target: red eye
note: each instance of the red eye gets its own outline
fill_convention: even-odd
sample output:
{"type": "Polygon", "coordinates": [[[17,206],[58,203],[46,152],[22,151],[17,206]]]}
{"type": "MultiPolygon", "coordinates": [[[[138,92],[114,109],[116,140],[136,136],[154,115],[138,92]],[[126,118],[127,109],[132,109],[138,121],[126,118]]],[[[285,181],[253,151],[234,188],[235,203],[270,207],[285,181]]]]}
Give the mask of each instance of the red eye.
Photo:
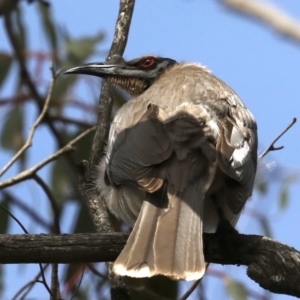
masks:
{"type": "Polygon", "coordinates": [[[153,65],[155,61],[153,58],[148,58],[144,60],[143,60],[141,64],[141,66],[147,68],[153,65]]]}

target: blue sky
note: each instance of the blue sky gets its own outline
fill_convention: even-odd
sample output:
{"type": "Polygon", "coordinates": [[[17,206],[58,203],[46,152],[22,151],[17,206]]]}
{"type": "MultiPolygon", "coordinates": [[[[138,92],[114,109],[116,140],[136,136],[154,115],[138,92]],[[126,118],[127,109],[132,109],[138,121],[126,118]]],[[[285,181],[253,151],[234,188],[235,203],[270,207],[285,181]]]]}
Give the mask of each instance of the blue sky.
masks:
{"type": "MultiPolygon", "coordinates": [[[[232,12],[220,5],[221,1],[204,0],[200,1],[192,0],[154,0],[150,1],[137,1],[124,57],[130,59],[146,54],[154,54],[172,58],[180,61],[199,62],[206,66],[235,90],[253,113],[257,120],[259,131],[259,147],[262,151],[282,130],[294,117],[300,118],[300,45],[275,33],[272,29],[232,12]]],[[[51,1],[56,22],[74,38],[94,34],[102,29],[106,34],[105,42],[100,47],[101,52],[108,49],[112,40],[115,22],[118,10],[118,0],[104,1],[93,0],[85,1],[65,1],[51,1]]],[[[300,240],[297,229],[300,225],[298,214],[300,207],[299,197],[300,193],[299,182],[291,188],[289,207],[283,212],[278,211],[278,185],[273,183],[268,197],[261,199],[256,193],[248,206],[270,216],[271,224],[276,239],[300,250],[300,240]]],[[[298,154],[300,123],[297,123],[277,144],[286,146],[283,150],[269,154],[268,161],[275,161],[277,165],[296,171],[300,169],[300,160],[298,154]]],[[[35,50],[43,50],[47,49],[34,4],[30,5],[23,4],[26,22],[30,30],[30,49],[35,50]]],[[[11,284],[13,278],[21,269],[22,285],[31,272],[31,267],[14,267],[7,278],[8,290],[4,293],[8,300],[18,283],[11,284]]],[[[238,226],[239,230],[246,233],[261,233],[260,226],[245,213],[238,226]]],[[[273,2],[300,21],[300,2],[291,0],[273,2]]],[[[249,283],[251,288],[261,291],[245,274],[245,268],[230,267],[224,268],[231,276],[249,283]]],[[[224,292],[220,280],[209,277],[210,283],[207,293],[208,299],[216,299],[224,292]]],[[[2,26],[0,32],[0,50],[10,49],[2,26]]],[[[43,287],[37,287],[32,294],[33,299],[40,299],[41,292],[47,298],[43,287]]],[[[40,160],[38,147],[33,147],[32,152],[35,156],[33,163],[40,160]]],[[[292,299],[284,295],[275,295],[274,300],[292,299]]],[[[9,88],[0,92],[0,97],[9,96],[9,88]]],[[[103,54],[93,58],[93,61],[104,60],[103,54]]],[[[1,156],[1,165],[10,155],[1,156]]],[[[84,98],[87,87],[79,90],[84,98]]],[[[11,230],[12,233],[20,232],[14,225],[11,230]]],[[[37,139],[43,135],[43,128],[37,134],[37,139]]],[[[66,232],[70,223],[66,220],[64,228],[66,232]]],[[[49,155],[54,148],[50,143],[48,151],[49,155]]],[[[43,209],[48,209],[42,204],[38,204],[43,209]]],[[[45,74],[45,78],[50,77],[50,74],[45,74]]],[[[215,268],[223,270],[223,266],[215,268]]],[[[75,209],[70,207],[71,213],[75,209]]]]}

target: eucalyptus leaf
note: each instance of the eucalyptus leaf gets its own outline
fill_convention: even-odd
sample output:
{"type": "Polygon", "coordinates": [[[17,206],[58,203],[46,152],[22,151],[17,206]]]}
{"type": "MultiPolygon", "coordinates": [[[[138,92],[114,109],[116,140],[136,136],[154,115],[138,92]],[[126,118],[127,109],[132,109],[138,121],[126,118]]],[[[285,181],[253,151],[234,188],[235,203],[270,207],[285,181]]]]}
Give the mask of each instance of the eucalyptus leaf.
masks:
{"type": "Polygon", "coordinates": [[[21,6],[19,6],[15,14],[15,27],[16,33],[18,37],[19,41],[19,47],[24,51],[27,47],[27,30],[25,24],[23,20],[23,13],[20,7],[21,6]]]}
{"type": "Polygon", "coordinates": [[[67,38],[65,47],[66,49],[66,67],[70,67],[75,66],[81,63],[89,57],[94,54],[96,49],[96,45],[100,42],[104,40],[104,33],[101,31],[93,36],[85,37],[83,37],[79,39],[68,39],[67,38]]]}
{"type": "Polygon", "coordinates": [[[268,182],[264,181],[260,181],[262,182],[259,182],[256,186],[261,195],[266,195],[268,191],[268,182]]]}
{"type": "Polygon", "coordinates": [[[23,112],[20,106],[15,106],[8,114],[3,126],[1,134],[1,139],[0,139],[2,147],[7,150],[18,150],[22,147],[24,143],[23,134],[23,117],[24,119],[23,112]]]}
{"type": "MultiPolygon", "coordinates": [[[[13,20],[12,18],[12,22],[14,25],[13,31],[18,44],[18,48],[20,52],[25,53],[27,48],[27,29],[23,20],[23,13],[20,5],[18,7],[15,12],[15,13],[12,14],[13,20]]],[[[22,87],[24,83],[24,79],[21,73],[20,74],[20,75],[16,81],[16,90],[19,91],[21,87],[22,87]]],[[[24,60],[26,61],[26,56],[24,56],[24,60]]]]}
{"type": "Polygon", "coordinates": [[[289,200],[289,195],[288,186],[285,184],[283,184],[280,191],[279,197],[280,207],[282,210],[287,208],[289,200]]]}
{"type": "Polygon", "coordinates": [[[0,87],[1,87],[5,80],[11,67],[13,61],[13,57],[10,55],[4,52],[0,52],[0,87]]]}
{"type": "Polygon", "coordinates": [[[248,298],[248,293],[246,287],[241,282],[232,280],[233,279],[229,279],[226,283],[226,288],[229,295],[235,300],[247,300],[248,298]]]}
{"type": "Polygon", "coordinates": [[[61,111],[64,105],[66,97],[64,97],[69,89],[76,81],[76,76],[64,76],[66,77],[61,77],[57,80],[52,92],[52,94],[50,102],[51,109],[55,108],[56,110],[61,111]]]}
{"type": "Polygon", "coordinates": [[[281,210],[286,209],[289,203],[290,197],[290,195],[289,190],[292,185],[300,181],[300,176],[299,171],[291,171],[289,170],[285,176],[282,181],[281,186],[279,193],[279,206],[281,210]]]}
{"type": "Polygon", "coordinates": [[[51,184],[50,184],[53,195],[59,205],[62,206],[65,202],[78,196],[78,176],[75,168],[72,167],[65,157],[59,157],[55,162],[52,169],[51,174],[51,184]]]}
{"type": "Polygon", "coordinates": [[[47,6],[41,3],[39,3],[38,8],[40,13],[42,25],[46,36],[53,51],[57,49],[57,34],[56,29],[52,15],[51,10],[51,6],[47,6]]]}
{"type": "Polygon", "coordinates": [[[271,238],[272,237],[272,233],[270,223],[268,219],[264,216],[262,215],[259,219],[259,221],[262,227],[263,231],[263,235],[271,238]]]}
{"type": "MultiPolygon", "coordinates": [[[[87,135],[79,141],[76,143],[75,152],[76,161],[88,160],[90,155],[91,150],[94,137],[94,132],[91,132],[91,133],[87,135]]],[[[74,138],[80,134],[80,132],[76,132],[73,137],[74,138]]]]}

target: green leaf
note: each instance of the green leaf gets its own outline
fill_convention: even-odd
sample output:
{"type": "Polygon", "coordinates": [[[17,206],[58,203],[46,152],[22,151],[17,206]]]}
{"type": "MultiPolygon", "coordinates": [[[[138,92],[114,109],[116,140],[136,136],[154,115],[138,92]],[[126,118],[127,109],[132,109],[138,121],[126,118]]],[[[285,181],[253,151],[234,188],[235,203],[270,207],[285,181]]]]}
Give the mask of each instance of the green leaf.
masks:
{"type": "MultiPolygon", "coordinates": [[[[91,132],[91,133],[87,135],[75,144],[75,153],[76,161],[88,160],[90,155],[91,150],[94,137],[94,132],[91,132]]],[[[72,139],[79,135],[82,132],[80,131],[81,132],[76,132],[72,138],[72,139]]]]}
{"type": "Polygon", "coordinates": [[[246,287],[240,282],[229,279],[226,283],[226,288],[229,295],[235,300],[247,300],[248,296],[248,293],[246,287]]]}
{"type": "MultiPolygon", "coordinates": [[[[18,6],[16,10],[12,15],[12,21],[14,34],[18,44],[18,49],[23,53],[25,53],[27,42],[27,29],[23,21],[23,13],[21,7],[23,6],[18,6]]],[[[18,80],[15,81],[16,85],[16,89],[18,92],[24,83],[24,78],[21,73],[18,77],[18,80]]],[[[26,62],[26,58],[24,55],[24,59],[26,62]]]]}
{"type": "Polygon", "coordinates": [[[66,52],[66,67],[70,67],[75,66],[81,63],[89,57],[95,53],[95,49],[96,45],[104,39],[104,33],[101,31],[93,36],[87,37],[83,37],[79,39],[66,39],[66,46],[65,44],[66,52]]]}
{"type": "Polygon", "coordinates": [[[6,53],[2,52],[0,52],[0,89],[5,80],[9,71],[13,60],[12,56],[6,53]]]}
{"type": "Polygon", "coordinates": [[[55,162],[51,174],[51,189],[56,200],[58,204],[62,206],[66,201],[71,199],[78,198],[78,177],[77,170],[71,166],[68,160],[64,157],[59,157],[55,162]]]}
{"type": "Polygon", "coordinates": [[[281,188],[279,194],[279,205],[282,210],[286,209],[288,205],[290,197],[289,196],[289,188],[294,184],[297,182],[299,182],[299,173],[297,172],[289,172],[283,179],[282,183],[281,184],[281,188]]]}
{"type": "Polygon", "coordinates": [[[23,111],[22,111],[20,106],[15,106],[9,113],[4,123],[4,125],[1,134],[1,144],[4,149],[9,150],[18,150],[22,147],[24,143],[23,134],[22,129],[23,131],[23,111]]]}
{"type": "MultiPolygon", "coordinates": [[[[88,37],[84,37],[77,39],[71,39],[64,34],[65,42],[65,53],[64,60],[60,62],[62,63],[61,69],[67,69],[81,64],[92,55],[95,53],[96,46],[99,42],[103,41],[104,37],[104,32],[99,32],[94,36],[88,37]]],[[[64,77],[60,77],[57,81],[54,87],[51,99],[50,105],[59,109],[63,108],[65,96],[67,92],[77,80],[77,76],[66,76],[64,77]]]]}
{"type": "MultiPolygon", "coordinates": [[[[0,208],[0,234],[4,234],[8,232],[7,231],[9,225],[10,217],[7,213],[7,212],[0,208]]],[[[0,201],[1,206],[8,210],[10,209],[10,204],[9,199],[10,198],[6,197],[0,201]]]]}
{"type": "Polygon", "coordinates": [[[60,111],[63,108],[65,97],[64,97],[70,87],[75,83],[77,79],[76,76],[65,76],[64,78],[60,77],[56,82],[54,86],[51,98],[50,103],[51,108],[55,108],[54,107],[60,111]]]}
{"type": "Polygon", "coordinates": [[[272,233],[269,221],[265,216],[261,216],[259,219],[259,221],[262,227],[263,231],[263,235],[271,238],[272,237],[272,233]]]}
{"type": "Polygon", "coordinates": [[[47,6],[41,3],[39,3],[38,8],[40,12],[41,20],[44,31],[49,42],[53,51],[57,49],[57,35],[56,30],[53,19],[51,11],[51,6],[47,6]]]}
{"type": "Polygon", "coordinates": [[[19,47],[23,50],[27,49],[26,48],[27,40],[27,34],[26,36],[27,30],[23,20],[23,13],[20,7],[21,6],[19,6],[14,17],[15,17],[15,31],[19,39],[19,47]]]}
{"type": "Polygon", "coordinates": [[[268,183],[266,181],[263,181],[259,182],[256,186],[261,195],[266,195],[268,191],[268,183]]]}
{"type": "Polygon", "coordinates": [[[280,202],[280,207],[282,210],[286,209],[289,201],[289,197],[288,186],[285,184],[283,184],[283,185],[280,192],[280,198],[279,196],[280,202]]]}
{"type": "MultiPolygon", "coordinates": [[[[66,201],[72,199],[79,199],[78,182],[78,175],[77,168],[72,166],[68,160],[64,157],[59,157],[54,163],[51,175],[51,186],[54,196],[61,205],[66,201]]],[[[75,161],[78,161],[89,158],[89,154],[92,146],[93,137],[94,133],[91,133],[85,137],[81,140],[75,145],[75,155],[72,153],[73,157],[75,156],[75,161]]],[[[69,141],[73,139],[81,133],[81,131],[66,135],[65,134],[64,140],[69,141]]]]}

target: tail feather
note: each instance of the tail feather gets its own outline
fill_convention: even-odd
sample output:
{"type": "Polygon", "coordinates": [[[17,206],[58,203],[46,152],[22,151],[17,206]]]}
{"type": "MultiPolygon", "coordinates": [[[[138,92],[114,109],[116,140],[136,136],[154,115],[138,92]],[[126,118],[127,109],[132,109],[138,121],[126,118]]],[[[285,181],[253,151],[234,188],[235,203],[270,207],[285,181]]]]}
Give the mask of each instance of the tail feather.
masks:
{"type": "Polygon", "coordinates": [[[173,195],[168,192],[163,193],[163,191],[147,195],[136,223],[125,247],[116,261],[114,265],[114,271],[120,275],[125,275],[133,277],[148,277],[160,274],[167,276],[174,279],[189,280],[196,280],[203,276],[206,269],[206,265],[204,260],[202,240],[202,209],[204,193],[203,185],[197,181],[187,187],[183,193],[177,195],[173,195]]]}
{"type": "MultiPolygon", "coordinates": [[[[149,277],[155,275],[154,270],[154,256],[152,247],[156,228],[157,221],[162,209],[158,202],[158,196],[153,199],[154,204],[148,201],[144,201],[137,220],[124,248],[114,264],[114,271],[117,275],[136,277],[149,277]]],[[[157,192],[152,194],[153,196],[157,194],[157,192]]]]}

